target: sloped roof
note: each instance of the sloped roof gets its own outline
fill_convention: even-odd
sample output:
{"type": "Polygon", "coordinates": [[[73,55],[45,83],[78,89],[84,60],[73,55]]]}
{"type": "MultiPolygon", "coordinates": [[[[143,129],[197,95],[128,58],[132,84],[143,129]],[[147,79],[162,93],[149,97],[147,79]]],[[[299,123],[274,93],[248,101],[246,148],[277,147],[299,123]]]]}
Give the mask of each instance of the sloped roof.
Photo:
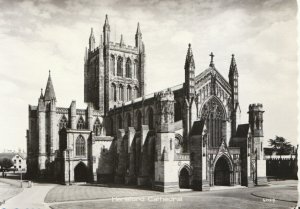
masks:
{"type": "Polygon", "coordinates": [[[45,101],[56,100],[56,98],[53,85],[50,73],[50,72],[49,70],[49,75],[47,83],[45,92],[44,97],[45,101]]]}
{"type": "Polygon", "coordinates": [[[234,137],[246,137],[248,136],[249,128],[249,124],[240,124],[240,126],[239,124],[236,132],[236,136],[234,137]]]}
{"type": "Polygon", "coordinates": [[[201,135],[203,131],[204,124],[204,120],[199,120],[201,121],[195,121],[192,127],[190,134],[191,136],[194,135],[201,135]]]}

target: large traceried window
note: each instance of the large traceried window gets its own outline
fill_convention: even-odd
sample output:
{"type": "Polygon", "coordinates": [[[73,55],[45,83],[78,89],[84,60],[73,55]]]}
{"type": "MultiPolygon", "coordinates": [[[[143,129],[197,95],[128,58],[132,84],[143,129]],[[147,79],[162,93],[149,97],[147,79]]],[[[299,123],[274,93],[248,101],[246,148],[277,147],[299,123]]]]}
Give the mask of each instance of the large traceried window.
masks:
{"type": "Polygon", "coordinates": [[[137,76],[138,70],[138,61],[136,60],[134,61],[133,72],[133,77],[135,78],[139,77],[137,76]]]}
{"type": "Polygon", "coordinates": [[[67,126],[68,122],[66,117],[64,114],[60,120],[59,125],[59,130],[61,130],[63,128],[67,128],[67,126]]]}
{"type": "Polygon", "coordinates": [[[118,57],[117,64],[117,76],[123,76],[123,58],[122,57],[118,57]]]}
{"type": "Polygon", "coordinates": [[[176,122],[182,120],[182,110],[181,103],[179,101],[175,101],[174,106],[175,115],[174,116],[174,122],[176,122]]]}
{"type": "Polygon", "coordinates": [[[111,55],[110,60],[110,70],[112,75],[115,75],[115,59],[114,55],[111,55]]]}
{"type": "Polygon", "coordinates": [[[131,64],[131,60],[128,58],[126,62],[126,76],[127,78],[131,78],[132,76],[132,69],[130,68],[132,68],[131,64]]]}
{"type": "Polygon", "coordinates": [[[83,118],[82,117],[81,115],[77,123],[77,129],[84,129],[85,127],[85,123],[83,118]]]}
{"type": "Polygon", "coordinates": [[[136,117],[137,124],[136,122],[136,129],[137,131],[141,131],[142,123],[142,115],[140,111],[138,111],[136,115],[137,119],[136,117]]]}
{"type": "Polygon", "coordinates": [[[76,140],[76,156],[84,156],[85,154],[85,141],[82,135],[79,135],[76,140]]]}
{"type": "Polygon", "coordinates": [[[148,113],[148,122],[149,130],[155,129],[154,128],[154,118],[153,109],[151,108],[149,108],[148,113]]]}
{"type": "Polygon", "coordinates": [[[207,129],[208,145],[208,146],[213,147],[219,147],[223,138],[226,137],[225,133],[223,130],[223,126],[225,126],[225,120],[226,114],[223,106],[220,102],[219,100],[214,97],[208,101],[203,105],[201,113],[201,120],[205,120],[205,124],[207,129]]]}

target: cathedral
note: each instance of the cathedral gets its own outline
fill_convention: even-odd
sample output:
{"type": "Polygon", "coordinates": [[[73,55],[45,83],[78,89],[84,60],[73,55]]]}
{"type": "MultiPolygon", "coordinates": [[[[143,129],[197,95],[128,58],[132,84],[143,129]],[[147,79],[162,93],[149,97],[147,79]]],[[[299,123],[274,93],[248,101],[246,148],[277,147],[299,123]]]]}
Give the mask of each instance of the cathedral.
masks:
{"type": "Polygon", "coordinates": [[[183,187],[204,192],[217,185],[230,186],[239,185],[249,187],[266,184],[266,165],[263,155],[263,104],[250,104],[248,111],[249,120],[247,124],[238,124],[241,111],[239,105],[239,74],[235,56],[232,55],[227,80],[220,74],[215,65],[213,52],[210,56],[210,61],[207,68],[195,76],[195,64],[191,44],[189,44],[183,67],[186,76],[180,84],[151,94],[146,94],[146,52],[139,23],[135,35],[135,46],[125,45],[122,35],[119,43],[110,42],[110,26],[107,14],[105,20],[99,46],[96,44],[93,29],[91,31],[84,59],[84,101],[87,105],[86,109],[76,109],[76,101],[72,101],[69,107],[58,107],[50,71],[45,91],[42,90],[36,106],[29,104],[29,127],[27,131],[27,178],[46,179],[65,184],[72,184],[77,182],[112,183],[142,186],[165,192],[178,191],[183,187]]]}

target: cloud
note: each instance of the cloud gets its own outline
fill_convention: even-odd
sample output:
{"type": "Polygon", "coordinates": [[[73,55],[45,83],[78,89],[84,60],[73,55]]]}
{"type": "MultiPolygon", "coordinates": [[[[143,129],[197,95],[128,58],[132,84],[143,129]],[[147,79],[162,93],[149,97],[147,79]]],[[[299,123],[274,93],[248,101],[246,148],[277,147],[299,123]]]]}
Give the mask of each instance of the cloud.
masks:
{"type": "Polygon", "coordinates": [[[120,0],[102,1],[67,0],[19,1],[14,1],[0,1],[0,43],[3,50],[0,54],[1,72],[0,83],[7,87],[0,89],[0,98],[6,98],[9,93],[9,111],[1,111],[2,116],[8,120],[0,123],[7,131],[7,137],[14,140],[4,142],[3,146],[12,148],[19,144],[25,147],[24,136],[27,125],[27,103],[36,104],[41,88],[45,88],[49,69],[51,69],[52,78],[59,106],[69,106],[72,99],[77,99],[78,106],[85,107],[83,100],[83,62],[84,50],[88,42],[90,27],[94,28],[97,44],[99,42],[105,14],[108,14],[111,27],[111,40],[118,42],[122,32],[126,44],[133,45],[137,22],[140,22],[147,53],[147,85],[148,93],[179,84],[184,82],[184,72],[183,68],[188,43],[192,43],[196,66],[196,74],[208,68],[209,60],[208,54],[212,51],[216,54],[215,63],[218,69],[226,79],[228,72],[231,54],[235,52],[240,74],[240,96],[243,113],[243,122],[247,122],[247,108],[249,103],[256,102],[263,102],[266,110],[265,115],[265,133],[266,139],[275,135],[281,135],[295,141],[297,136],[296,129],[296,79],[297,74],[296,63],[296,2],[280,0],[248,0],[242,1],[238,0],[218,1],[199,0],[155,1],[120,0]],[[6,124],[14,123],[17,121],[18,131],[8,128],[6,124]],[[18,116],[10,117],[10,113],[18,109],[18,116]]]}

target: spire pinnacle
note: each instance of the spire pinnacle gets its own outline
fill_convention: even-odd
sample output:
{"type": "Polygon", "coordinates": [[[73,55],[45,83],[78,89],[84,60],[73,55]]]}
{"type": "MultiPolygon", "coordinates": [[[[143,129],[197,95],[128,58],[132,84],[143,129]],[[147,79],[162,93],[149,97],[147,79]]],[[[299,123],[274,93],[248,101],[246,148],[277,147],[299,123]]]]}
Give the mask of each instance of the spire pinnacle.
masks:
{"type": "Polygon", "coordinates": [[[141,34],[140,25],[138,21],[136,34],[141,34]]]}
{"type": "Polygon", "coordinates": [[[186,57],[185,65],[185,69],[189,68],[190,67],[196,68],[195,67],[193,56],[191,45],[189,42],[188,46],[188,49],[186,57]]]}
{"type": "Polygon", "coordinates": [[[235,56],[233,53],[232,55],[230,67],[229,74],[230,75],[234,73],[238,73],[237,67],[236,63],[235,56]]]}
{"type": "Polygon", "coordinates": [[[214,55],[212,51],[210,55],[209,55],[211,58],[210,65],[208,66],[213,67],[214,67],[214,64],[213,59],[215,55],[214,55]]]}
{"type": "Polygon", "coordinates": [[[56,100],[54,89],[52,82],[50,70],[49,69],[49,74],[47,83],[45,92],[44,97],[45,101],[56,100]]]}
{"type": "Polygon", "coordinates": [[[43,95],[43,88],[41,88],[40,100],[41,98],[42,100],[44,96],[43,95]]]}
{"type": "Polygon", "coordinates": [[[123,36],[121,33],[120,46],[126,45],[124,43],[123,36]]]}
{"type": "Polygon", "coordinates": [[[108,15],[106,14],[105,18],[105,22],[103,28],[103,32],[105,32],[106,30],[106,32],[110,31],[110,27],[108,19],[108,15]]]}

